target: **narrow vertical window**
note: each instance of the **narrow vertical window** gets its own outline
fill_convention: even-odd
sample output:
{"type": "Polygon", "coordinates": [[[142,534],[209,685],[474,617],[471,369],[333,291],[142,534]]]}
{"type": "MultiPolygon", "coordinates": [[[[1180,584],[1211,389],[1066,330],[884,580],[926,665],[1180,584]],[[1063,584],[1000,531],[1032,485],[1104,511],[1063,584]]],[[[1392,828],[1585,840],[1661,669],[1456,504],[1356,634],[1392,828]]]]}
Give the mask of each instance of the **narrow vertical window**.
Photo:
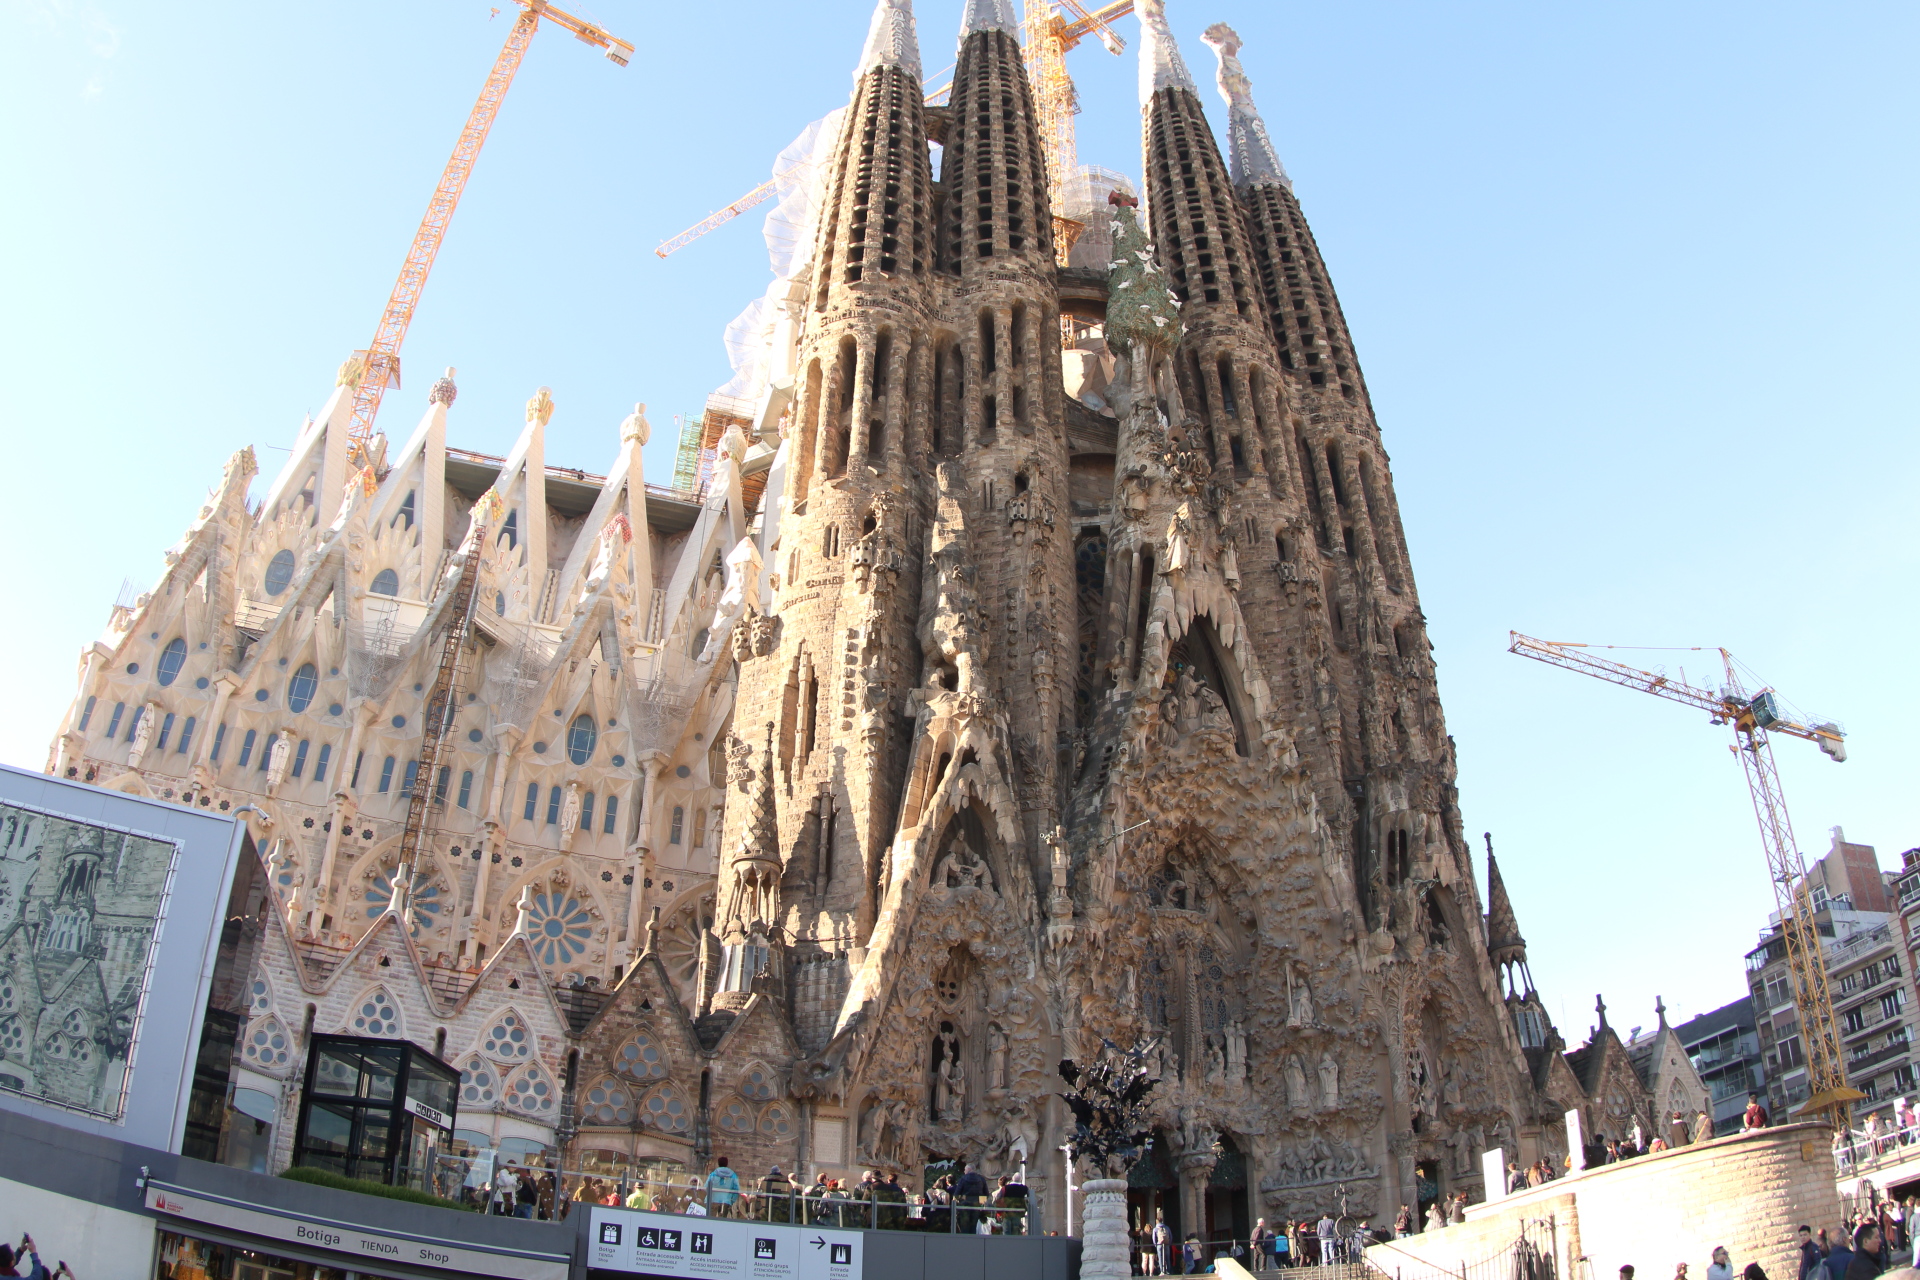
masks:
{"type": "Polygon", "coordinates": [[[258,771],[265,771],[269,765],[273,746],[277,738],[278,734],[269,734],[261,743],[257,767],[258,771]]]}
{"type": "Polygon", "coordinates": [[[392,756],[386,756],[384,760],[377,789],[379,793],[384,794],[390,791],[397,759],[392,756]]]}
{"type": "Polygon", "coordinates": [[[364,759],[364,751],[357,752],[350,777],[350,788],[357,789],[362,766],[364,759]]]}
{"type": "Polygon", "coordinates": [[[463,771],[457,797],[457,806],[464,809],[470,807],[470,802],[473,774],[471,770],[463,771]]]}
{"type": "Polygon", "coordinates": [[[562,801],[562,788],[556,785],[551,787],[549,791],[546,819],[546,825],[558,825],[562,801]]]}
{"type": "Polygon", "coordinates": [[[156,752],[164,751],[175,724],[175,713],[169,712],[165,714],[155,744],[156,752]]]}
{"type": "Polygon", "coordinates": [[[117,735],[125,710],[125,702],[117,702],[112,713],[105,736],[108,741],[113,740],[117,735]]]}
{"type": "Polygon", "coordinates": [[[131,741],[135,738],[145,707],[135,707],[128,723],[125,736],[127,741],[131,741]]]}
{"type": "Polygon", "coordinates": [[[183,755],[189,751],[196,725],[196,718],[190,716],[185,720],[176,750],[183,755]]]}
{"type": "Polygon", "coordinates": [[[682,844],[682,839],[684,819],[684,807],[676,806],[672,809],[669,842],[672,846],[682,844]]]}
{"type": "Polygon", "coordinates": [[[315,765],[314,778],[315,782],[325,782],[331,751],[330,744],[323,743],[320,748],[315,765]]]}
{"type": "Polygon", "coordinates": [[[302,739],[295,749],[294,759],[290,771],[291,777],[298,779],[303,777],[304,771],[310,748],[310,741],[302,739]]]}
{"type": "Polygon", "coordinates": [[[244,768],[250,763],[256,741],[256,730],[248,729],[243,738],[241,750],[237,762],[237,767],[244,768]]]}
{"type": "Polygon", "coordinates": [[[410,759],[406,764],[403,775],[402,787],[400,792],[401,796],[410,798],[413,793],[418,777],[420,763],[418,759],[410,759]]]}
{"type": "Polygon", "coordinates": [[[583,796],[579,829],[588,833],[592,832],[594,819],[595,805],[595,793],[591,791],[586,791],[583,796]]]}
{"type": "Polygon", "coordinates": [[[523,817],[527,821],[535,820],[539,794],[539,784],[530,781],[527,786],[523,817]]]}
{"type": "Polygon", "coordinates": [[[217,726],[214,741],[210,750],[210,760],[217,764],[219,760],[227,730],[227,726],[223,723],[217,726]]]}
{"type": "Polygon", "coordinates": [[[619,796],[610,794],[606,799],[604,813],[603,830],[605,834],[614,834],[616,829],[619,796]]]}
{"type": "Polygon", "coordinates": [[[97,696],[91,695],[86,699],[81,717],[79,719],[77,727],[78,731],[85,731],[88,727],[97,702],[97,696]]]}
{"type": "Polygon", "coordinates": [[[434,794],[434,799],[436,803],[444,804],[450,783],[451,777],[451,766],[441,766],[435,781],[434,794]]]}

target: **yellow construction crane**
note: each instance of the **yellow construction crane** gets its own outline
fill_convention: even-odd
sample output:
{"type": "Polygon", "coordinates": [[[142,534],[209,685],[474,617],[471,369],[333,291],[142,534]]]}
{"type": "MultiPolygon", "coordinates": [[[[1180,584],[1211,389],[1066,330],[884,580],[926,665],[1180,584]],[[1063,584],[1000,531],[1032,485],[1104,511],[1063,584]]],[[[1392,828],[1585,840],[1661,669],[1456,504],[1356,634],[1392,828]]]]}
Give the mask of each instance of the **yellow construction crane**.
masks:
{"type": "Polygon", "coordinates": [[[372,435],[380,402],[389,384],[400,387],[400,348],[451,218],[499,108],[542,18],[552,21],[582,41],[599,48],[617,65],[628,66],[635,46],[607,33],[597,25],[572,15],[543,0],[515,0],[521,8],[464,127],[416,234],[369,348],[355,351],[349,363],[348,381],[357,381],[349,435],[350,446],[359,454],[372,435]]]}
{"type": "MultiPolygon", "coordinates": [[[[1076,90],[1065,66],[1065,54],[1093,35],[1115,56],[1125,52],[1125,42],[1108,24],[1133,11],[1134,0],[1119,0],[1091,10],[1075,0],[1028,0],[1023,28],[1026,64],[1048,173],[1057,257],[1063,265],[1083,226],[1062,216],[1065,185],[1077,170],[1073,117],[1079,110],[1076,90]]],[[[655,255],[663,259],[774,195],[776,184],[772,179],[657,246],[655,255]]],[[[951,90],[950,78],[925,94],[927,105],[939,104],[951,90]]]]}
{"type": "Polygon", "coordinates": [[[1834,723],[1802,723],[1783,714],[1773,688],[1746,693],[1728,650],[1718,649],[1725,680],[1718,692],[1698,688],[1660,673],[1638,669],[1595,655],[1591,649],[1616,647],[1545,641],[1512,632],[1509,652],[1671,700],[1707,712],[1712,723],[1733,728],[1733,750],[1742,763],[1762,837],[1805,1050],[1810,1095],[1799,1114],[1828,1116],[1837,1131],[1848,1126],[1850,1104],[1866,1096],[1848,1085],[1804,861],[1793,832],[1769,741],[1776,734],[1812,741],[1837,762],[1846,760],[1845,733],[1834,723]]]}

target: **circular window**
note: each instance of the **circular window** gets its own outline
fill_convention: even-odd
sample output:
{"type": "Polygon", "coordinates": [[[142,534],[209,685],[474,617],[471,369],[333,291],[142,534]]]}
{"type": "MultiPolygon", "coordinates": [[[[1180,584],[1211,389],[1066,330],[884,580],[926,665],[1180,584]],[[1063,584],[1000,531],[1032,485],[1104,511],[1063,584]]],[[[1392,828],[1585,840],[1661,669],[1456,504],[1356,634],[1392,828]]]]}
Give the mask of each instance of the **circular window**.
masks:
{"type": "Polygon", "coordinates": [[[271,1069],[283,1068],[290,1063],[290,1046],[285,1032],[274,1019],[267,1019],[249,1033],[244,1053],[245,1058],[263,1067],[271,1069]]]}
{"type": "Polygon", "coordinates": [[[544,893],[534,895],[529,907],[526,937],[537,957],[546,965],[563,965],[571,963],[584,953],[591,937],[593,927],[589,912],[576,898],[544,893]]]}
{"type": "Polygon", "coordinates": [[[782,1105],[773,1105],[765,1109],[760,1120],[760,1130],[764,1135],[774,1138],[787,1138],[793,1131],[793,1121],[787,1110],[782,1105]]]}
{"type": "Polygon", "coordinates": [[[617,754],[612,757],[611,762],[614,767],[622,767],[626,763],[624,755],[617,754]]]}
{"type": "Polygon", "coordinates": [[[533,750],[535,754],[543,754],[547,751],[548,745],[545,741],[536,741],[533,745],[533,750]]]}
{"type": "Polygon", "coordinates": [[[760,1100],[772,1099],[775,1092],[771,1081],[766,1071],[758,1066],[750,1070],[739,1091],[748,1098],[760,1100]]]}
{"type": "Polygon", "coordinates": [[[404,728],[407,722],[405,715],[396,715],[392,717],[390,724],[395,728],[404,728]]]}
{"type": "Polygon", "coordinates": [[[489,1030],[483,1048],[486,1053],[497,1058],[520,1060],[528,1058],[530,1054],[527,1031],[514,1013],[508,1013],[489,1030]]]}
{"type": "Polygon", "coordinates": [[[675,777],[683,779],[688,778],[691,772],[690,767],[686,765],[682,765],[675,768],[675,777]]]}
{"type": "Polygon", "coordinates": [[[597,729],[591,716],[582,714],[574,720],[569,731],[568,742],[569,757],[575,765],[585,765],[591,757],[597,741],[597,729]]]}
{"type": "Polygon", "coordinates": [[[659,1048],[648,1036],[641,1034],[629,1039],[618,1052],[616,1066],[618,1070],[639,1079],[664,1078],[667,1073],[659,1048]]]}
{"type": "Polygon", "coordinates": [[[742,1102],[736,1099],[727,1102],[721,1110],[716,1121],[718,1127],[727,1132],[739,1134],[750,1134],[756,1130],[756,1120],[751,1110],[742,1102]]]}
{"type": "Polygon", "coordinates": [[[158,661],[155,676],[158,683],[163,687],[170,686],[178,676],[183,666],[187,653],[186,643],[183,638],[176,637],[165,646],[158,661]]]}
{"type": "Polygon", "coordinates": [[[373,594],[391,597],[397,596],[399,586],[398,577],[396,571],[390,568],[381,571],[375,576],[368,590],[373,594]]]}
{"type": "Polygon", "coordinates": [[[537,1114],[552,1112],[554,1105],[554,1091],[544,1072],[534,1066],[516,1077],[508,1086],[508,1101],[522,1110],[537,1114]]]}
{"type": "Polygon", "coordinates": [[[354,1029],[360,1034],[377,1037],[391,1037],[399,1033],[398,1013],[385,991],[376,991],[366,998],[358,1008],[353,1023],[354,1029]]]}
{"type": "Polygon", "coordinates": [[[477,729],[469,730],[468,739],[470,742],[477,743],[481,741],[484,735],[481,730],[477,729]]]}
{"type": "Polygon", "coordinates": [[[462,1071],[461,1078],[462,1102],[470,1105],[477,1104],[483,1105],[492,1103],[495,1098],[495,1077],[492,1069],[481,1059],[473,1057],[462,1071]]]}
{"type": "Polygon", "coordinates": [[[311,703],[317,687],[317,668],[311,662],[302,664],[289,679],[287,696],[288,708],[295,713],[304,712],[311,703]]]}
{"type": "Polygon", "coordinates": [[[277,596],[283,593],[290,584],[295,568],[295,558],[292,551],[284,549],[273,556],[264,575],[263,586],[268,596],[277,596]]]}
{"type": "Polygon", "coordinates": [[[206,677],[200,677],[195,682],[195,689],[204,690],[210,686],[210,680],[206,677]]]}
{"type": "Polygon", "coordinates": [[[0,1017],[0,1053],[24,1060],[25,1034],[20,1020],[14,1016],[0,1017]]]}
{"type": "Polygon", "coordinates": [[[341,715],[344,709],[342,705],[336,702],[329,705],[328,714],[336,717],[341,715]]]}
{"type": "Polygon", "coordinates": [[[686,1103],[677,1091],[667,1086],[656,1090],[647,1097],[643,1107],[643,1118],[647,1123],[667,1132],[682,1133],[690,1129],[690,1118],[686,1103]]]}
{"type": "Polygon", "coordinates": [[[585,1116],[588,1122],[606,1125],[626,1124],[631,1121],[633,1114],[631,1096],[625,1088],[611,1080],[602,1080],[589,1089],[586,1097],[585,1116]]]}

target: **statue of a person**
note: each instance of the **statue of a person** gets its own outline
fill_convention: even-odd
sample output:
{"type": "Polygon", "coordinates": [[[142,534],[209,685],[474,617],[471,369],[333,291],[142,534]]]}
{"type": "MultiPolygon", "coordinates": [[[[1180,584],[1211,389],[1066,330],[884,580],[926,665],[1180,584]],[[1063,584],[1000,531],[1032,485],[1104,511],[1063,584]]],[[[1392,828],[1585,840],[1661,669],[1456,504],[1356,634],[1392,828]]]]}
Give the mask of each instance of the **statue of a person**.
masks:
{"type": "Polygon", "coordinates": [[[1236,1019],[1229,1022],[1225,1033],[1227,1077],[1230,1082],[1238,1082],[1246,1078],[1246,1035],[1243,1023],[1236,1019]]]}
{"type": "Polygon", "coordinates": [[[1296,1111],[1309,1109],[1309,1095],[1304,1066],[1299,1056],[1295,1053],[1287,1058],[1284,1068],[1288,1101],[1290,1108],[1296,1111]]]}
{"type": "Polygon", "coordinates": [[[1289,1000],[1288,1026],[1299,1027],[1310,1025],[1313,1020],[1312,998],[1306,975],[1299,971],[1299,966],[1290,964],[1288,968],[1289,1000]]]}
{"type": "Polygon", "coordinates": [[[988,1050],[989,1062],[988,1085],[991,1090],[1005,1089],[1007,1081],[1008,1045],[1006,1036],[997,1023],[989,1026],[988,1050]]]}
{"type": "Polygon", "coordinates": [[[1337,1108],[1339,1104],[1338,1065],[1330,1052],[1323,1052],[1318,1065],[1318,1072],[1320,1084],[1321,1105],[1323,1109],[1331,1110],[1337,1108]]]}
{"type": "Polygon", "coordinates": [[[1172,516],[1167,527],[1163,563],[1163,573],[1188,569],[1191,557],[1190,524],[1185,503],[1172,516]]]}
{"type": "Polygon", "coordinates": [[[578,828],[581,811],[581,790],[577,782],[567,784],[561,817],[561,827],[563,836],[570,837],[578,828]]]}
{"type": "Polygon", "coordinates": [[[157,704],[149,703],[141,707],[128,758],[128,768],[137,769],[149,746],[153,730],[153,723],[158,711],[157,704]]]}
{"type": "Polygon", "coordinates": [[[1208,1079],[1217,1082],[1226,1079],[1226,1065],[1220,1037],[1210,1033],[1206,1038],[1207,1072],[1208,1079]]]}
{"type": "MultiPolygon", "coordinates": [[[[275,790],[285,780],[290,762],[291,750],[289,735],[281,735],[275,739],[268,755],[267,784],[270,791],[275,790]]],[[[426,785],[425,779],[416,779],[416,786],[426,785]]]]}

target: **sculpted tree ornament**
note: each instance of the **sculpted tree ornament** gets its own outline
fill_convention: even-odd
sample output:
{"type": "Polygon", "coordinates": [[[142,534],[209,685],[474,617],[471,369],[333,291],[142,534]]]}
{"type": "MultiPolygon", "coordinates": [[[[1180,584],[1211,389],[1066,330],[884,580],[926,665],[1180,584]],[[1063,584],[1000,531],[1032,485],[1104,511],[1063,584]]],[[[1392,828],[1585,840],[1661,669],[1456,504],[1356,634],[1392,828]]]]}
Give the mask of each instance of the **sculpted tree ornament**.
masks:
{"type": "Polygon", "coordinates": [[[1159,1081],[1148,1069],[1148,1057],[1158,1046],[1158,1041],[1140,1041],[1126,1051],[1103,1039],[1106,1055],[1084,1068],[1069,1059],[1061,1060],[1059,1071],[1069,1088],[1062,1096],[1074,1116],[1074,1128],[1064,1144],[1071,1161],[1088,1160],[1094,1169],[1107,1176],[1124,1177],[1130,1167],[1150,1149],[1152,1137],[1148,1103],[1159,1081]]]}

